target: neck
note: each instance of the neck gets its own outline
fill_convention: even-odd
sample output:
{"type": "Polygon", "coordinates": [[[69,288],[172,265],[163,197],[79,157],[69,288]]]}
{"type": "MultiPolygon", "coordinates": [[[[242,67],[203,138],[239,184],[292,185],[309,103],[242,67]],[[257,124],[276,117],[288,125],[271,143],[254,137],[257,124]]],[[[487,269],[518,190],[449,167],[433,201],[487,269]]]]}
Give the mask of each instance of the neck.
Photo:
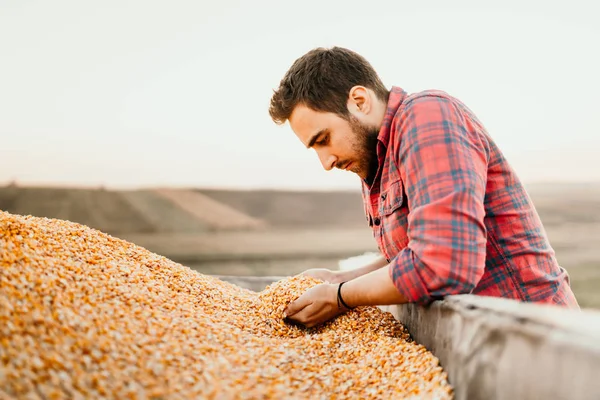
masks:
{"type": "MultiPolygon", "coordinates": [[[[379,99],[377,99],[375,104],[374,107],[373,114],[377,129],[379,130],[384,121],[387,109],[387,100],[385,103],[379,99]]],[[[389,91],[388,93],[388,94],[385,99],[389,98],[389,91]]]]}

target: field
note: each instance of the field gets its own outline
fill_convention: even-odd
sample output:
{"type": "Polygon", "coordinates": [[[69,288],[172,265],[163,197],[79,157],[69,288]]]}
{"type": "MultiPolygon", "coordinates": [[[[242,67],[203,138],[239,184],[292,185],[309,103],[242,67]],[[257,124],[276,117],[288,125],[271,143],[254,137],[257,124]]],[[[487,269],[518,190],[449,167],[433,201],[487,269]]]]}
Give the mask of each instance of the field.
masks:
{"type": "MultiPolygon", "coordinates": [[[[0,189],[0,209],[14,213],[59,218],[81,223],[133,242],[204,273],[222,275],[291,275],[313,267],[337,268],[337,260],[376,250],[375,242],[365,221],[359,192],[296,192],[274,191],[177,190],[114,191],[95,189],[25,188],[9,186],[0,189]]],[[[560,263],[569,272],[575,293],[582,307],[600,308],[600,189],[600,184],[590,185],[545,184],[527,186],[560,263]]]]}

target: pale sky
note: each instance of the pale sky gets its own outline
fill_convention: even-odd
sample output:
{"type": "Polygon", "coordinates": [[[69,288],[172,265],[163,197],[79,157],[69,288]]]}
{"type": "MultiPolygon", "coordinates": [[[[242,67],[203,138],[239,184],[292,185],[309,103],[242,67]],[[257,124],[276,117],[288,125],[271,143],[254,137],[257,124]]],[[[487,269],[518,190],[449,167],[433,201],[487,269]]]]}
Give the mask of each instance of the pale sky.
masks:
{"type": "Polygon", "coordinates": [[[76,0],[70,1],[0,0],[0,185],[13,180],[25,184],[105,186],[117,188],[160,186],[314,189],[358,189],[359,181],[355,175],[343,171],[324,172],[314,151],[305,149],[288,126],[275,126],[268,114],[269,98],[293,60],[316,46],[345,46],[362,54],[372,63],[388,88],[394,84],[410,92],[439,88],[461,99],[478,115],[524,182],[600,180],[600,126],[598,119],[600,104],[600,6],[598,1],[503,1],[489,7],[480,1],[220,1],[76,0]]]}

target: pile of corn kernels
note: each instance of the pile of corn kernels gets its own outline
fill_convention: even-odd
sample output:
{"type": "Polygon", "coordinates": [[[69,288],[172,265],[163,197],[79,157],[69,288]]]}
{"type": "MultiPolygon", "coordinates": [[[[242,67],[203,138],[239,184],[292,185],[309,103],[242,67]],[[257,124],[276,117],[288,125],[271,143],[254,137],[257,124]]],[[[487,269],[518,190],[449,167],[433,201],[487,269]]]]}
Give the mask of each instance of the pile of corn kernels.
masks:
{"type": "Polygon", "coordinates": [[[422,346],[413,342],[403,327],[390,315],[375,307],[360,307],[319,327],[310,329],[288,324],[283,317],[284,306],[320,281],[299,275],[274,283],[259,294],[196,272],[135,245],[84,226],[66,221],[14,215],[0,211],[0,398],[55,399],[113,398],[154,399],[280,399],[413,398],[452,399],[452,389],[437,359],[422,346]]]}

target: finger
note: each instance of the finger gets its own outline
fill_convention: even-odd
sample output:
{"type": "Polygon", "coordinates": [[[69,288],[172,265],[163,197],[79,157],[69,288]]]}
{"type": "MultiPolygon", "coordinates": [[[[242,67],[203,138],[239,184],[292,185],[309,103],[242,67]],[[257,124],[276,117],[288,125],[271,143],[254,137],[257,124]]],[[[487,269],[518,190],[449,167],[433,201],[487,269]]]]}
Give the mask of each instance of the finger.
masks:
{"type": "Polygon", "coordinates": [[[288,305],[284,312],[284,318],[290,317],[294,315],[302,310],[306,307],[312,304],[312,301],[304,294],[297,299],[289,304],[288,305]]]}
{"type": "Polygon", "coordinates": [[[313,278],[316,279],[320,279],[318,275],[318,273],[316,273],[313,271],[306,271],[302,273],[301,272],[300,276],[305,277],[313,278]]]}
{"type": "Polygon", "coordinates": [[[313,327],[319,325],[328,321],[341,314],[338,310],[334,310],[327,307],[322,307],[315,313],[306,321],[305,326],[309,327],[313,327]]]}
{"type": "Polygon", "coordinates": [[[293,321],[298,322],[305,326],[309,327],[313,326],[314,322],[314,316],[319,313],[319,308],[317,304],[310,304],[298,312],[291,318],[293,321]]]}

